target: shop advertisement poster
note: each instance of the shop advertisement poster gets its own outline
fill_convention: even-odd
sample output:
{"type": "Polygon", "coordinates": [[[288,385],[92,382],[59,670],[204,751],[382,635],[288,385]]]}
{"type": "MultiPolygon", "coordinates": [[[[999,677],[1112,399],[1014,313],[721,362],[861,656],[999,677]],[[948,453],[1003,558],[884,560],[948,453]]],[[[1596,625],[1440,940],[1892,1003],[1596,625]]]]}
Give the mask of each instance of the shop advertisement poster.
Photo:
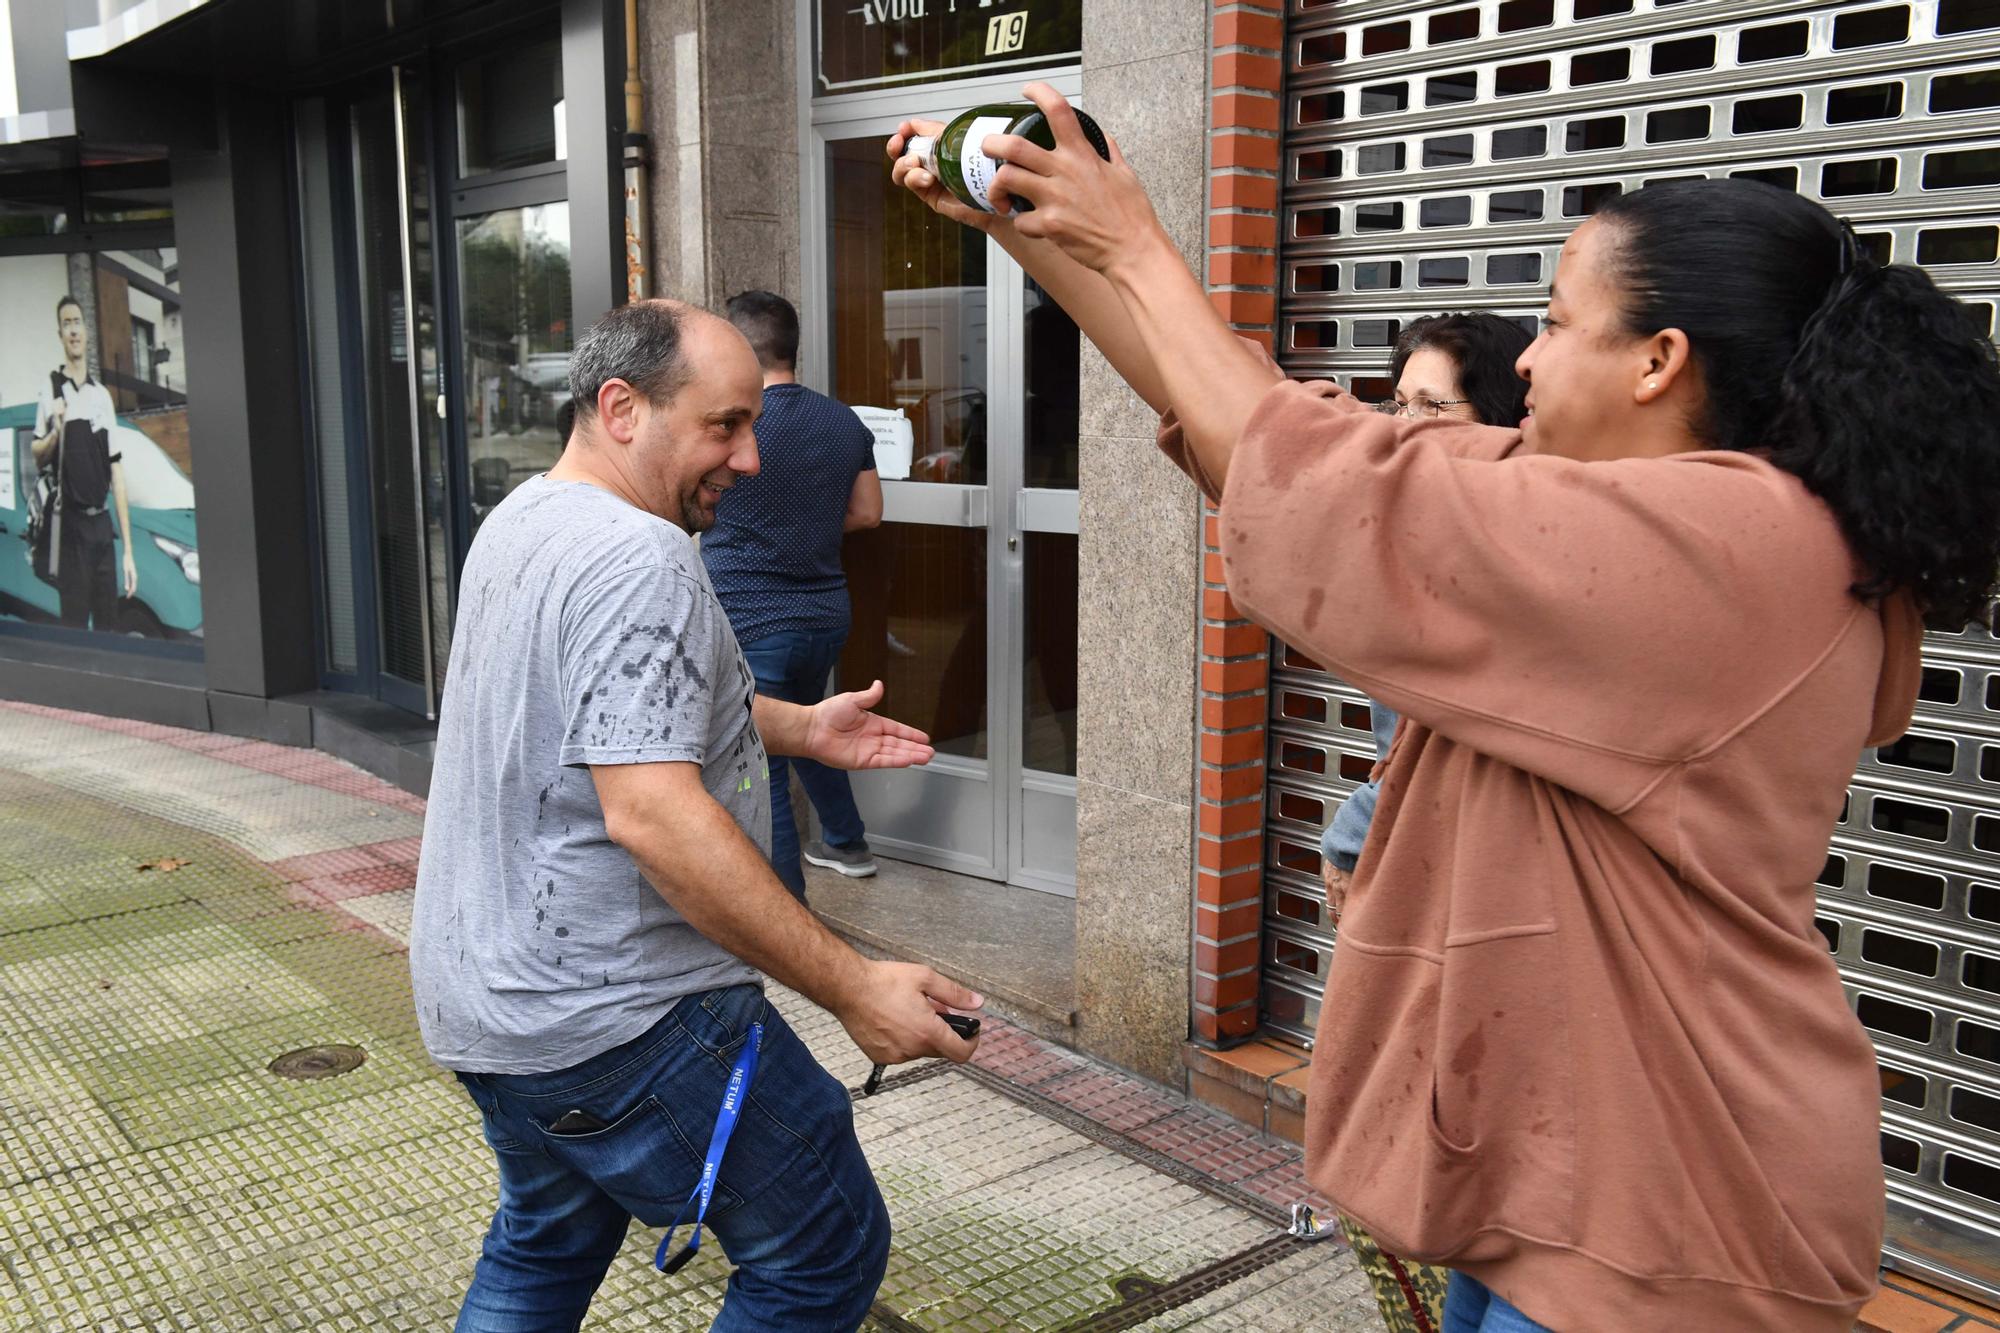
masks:
{"type": "Polygon", "coordinates": [[[201,634],[200,572],[189,439],[177,252],[170,247],[0,258],[0,298],[12,316],[0,329],[0,620],[159,640],[196,640],[201,634]]]}

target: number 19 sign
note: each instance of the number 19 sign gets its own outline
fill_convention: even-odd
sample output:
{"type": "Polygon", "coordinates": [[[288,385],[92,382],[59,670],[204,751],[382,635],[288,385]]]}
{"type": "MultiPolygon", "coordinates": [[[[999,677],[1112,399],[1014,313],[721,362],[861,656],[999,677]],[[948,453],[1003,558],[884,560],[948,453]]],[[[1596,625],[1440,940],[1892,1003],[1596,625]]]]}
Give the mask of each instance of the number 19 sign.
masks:
{"type": "Polygon", "coordinates": [[[1014,13],[994,16],[988,21],[985,54],[989,56],[1011,53],[1021,50],[1026,42],[1029,15],[1025,10],[1014,13]]]}
{"type": "Polygon", "coordinates": [[[817,96],[934,80],[943,81],[1031,66],[1058,67],[1081,62],[1081,0],[816,0],[818,41],[817,96]]]}

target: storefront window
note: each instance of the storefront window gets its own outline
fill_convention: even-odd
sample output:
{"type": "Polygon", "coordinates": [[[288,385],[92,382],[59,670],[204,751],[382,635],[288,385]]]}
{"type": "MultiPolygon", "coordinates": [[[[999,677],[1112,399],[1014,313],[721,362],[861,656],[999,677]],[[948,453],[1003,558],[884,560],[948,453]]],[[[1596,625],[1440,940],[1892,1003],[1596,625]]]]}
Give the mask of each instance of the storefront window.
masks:
{"type": "Polygon", "coordinates": [[[465,378],[465,423],[474,528],[518,484],[552,465],[563,450],[556,423],[559,410],[569,398],[568,361],[572,345],[570,257],[567,202],[494,211],[457,221],[465,378]]]}
{"type": "Polygon", "coordinates": [[[1070,316],[1033,281],[1027,278],[1024,309],[1025,431],[1024,483],[1027,487],[1075,490],[1078,484],[1079,384],[1080,332],[1070,316]]]}
{"type": "Polygon", "coordinates": [[[830,144],[831,228],[835,254],[832,320],[834,393],[878,427],[877,461],[882,479],[983,485],[986,480],[986,380],[987,340],[986,241],[982,233],[938,218],[906,191],[893,188],[882,165],[880,140],[871,137],[830,144]],[[899,414],[907,427],[885,421],[899,414]]]}
{"type": "Polygon", "coordinates": [[[1022,693],[1022,766],[1027,770],[1075,776],[1077,763],[1078,537],[1075,533],[1033,532],[1023,533],[1025,586],[1022,693]]]}
{"type": "Polygon", "coordinates": [[[168,162],[162,157],[134,158],[86,152],[82,165],[83,210],[86,221],[94,225],[171,221],[172,213],[168,162]]]}
{"type": "Polygon", "coordinates": [[[13,314],[0,338],[0,527],[9,550],[0,550],[0,614],[5,620],[159,640],[192,640],[201,634],[200,574],[189,434],[177,254],[171,247],[0,258],[0,305],[13,314]]]}
{"type": "Polygon", "coordinates": [[[422,81],[404,71],[395,72],[403,88],[384,87],[354,102],[350,110],[362,377],[361,402],[368,460],[376,599],[376,633],[381,672],[421,689],[432,683],[446,657],[450,621],[445,540],[445,471],[438,446],[440,385],[432,281],[428,176],[422,81]]]}
{"type": "Polygon", "coordinates": [[[36,144],[8,146],[0,150],[0,238],[9,239],[61,235],[74,229],[76,208],[74,172],[70,169],[71,156],[62,148],[36,144]]]}

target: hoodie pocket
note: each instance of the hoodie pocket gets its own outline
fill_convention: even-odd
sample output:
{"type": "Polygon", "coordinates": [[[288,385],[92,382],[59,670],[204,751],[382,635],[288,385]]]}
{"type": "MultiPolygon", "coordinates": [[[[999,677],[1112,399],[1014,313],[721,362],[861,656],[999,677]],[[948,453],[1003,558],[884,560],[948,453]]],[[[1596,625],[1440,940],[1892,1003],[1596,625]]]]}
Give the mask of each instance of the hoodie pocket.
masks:
{"type": "Polygon", "coordinates": [[[1434,1065],[1432,1072],[1428,1127],[1431,1139],[1440,1150],[1449,1155],[1461,1158],[1469,1158],[1475,1155],[1479,1146],[1478,1140],[1473,1138],[1463,1142],[1455,1141],[1451,1132],[1447,1130],[1440,1114],[1439,1071],[1434,1065]]]}
{"type": "Polygon", "coordinates": [[[1550,1238],[1565,1238],[1570,1230],[1575,1137],[1570,1047],[1553,931],[1526,930],[1448,947],[1440,990],[1425,1121],[1429,1160],[1420,1196],[1430,1252],[1459,1253],[1485,1229],[1502,1228],[1550,1238]]]}

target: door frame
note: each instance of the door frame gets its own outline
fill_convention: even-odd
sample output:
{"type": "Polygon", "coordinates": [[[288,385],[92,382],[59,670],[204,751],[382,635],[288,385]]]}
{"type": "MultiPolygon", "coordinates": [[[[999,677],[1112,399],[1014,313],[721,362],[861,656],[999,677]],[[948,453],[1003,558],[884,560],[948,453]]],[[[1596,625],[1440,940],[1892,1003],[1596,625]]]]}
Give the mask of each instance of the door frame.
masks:
{"type": "MultiPolygon", "coordinates": [[[[431,682],[414,682],[386,671],[381,662],[380,569],[374,509],[375,468],[363,388],[366,368],[362,328],[360,253],[356,229],[359,212],[352,113],[363,100],[387,90],[395,123],[398,184],[399,257],[396,278],[405,300],[405,340],[414,375],[417,355],[412,262],[404,72],[417,58],[381,66],[329,89],[301,95],[320,102],[324,119],[323,147],[328,156],[328,196],[336,215],[331,230],[333,298],[336,306],[349,499],[346,515],[320,512],[320,523],[342,522],[348,525],[355,637],[355,669],[351,674],[331,672],[322,646],[320,661],[322,683],[332,688],[356,687],[360,692],[420,717],[435,718],[436,705],[431,682]]],[[[423,633],[427,663],[431,654],[429,543],[420,541],[426,563],[420,589],[425,611],[423,633]]],[[[420,534],[424,525],[421,471],[416,489],[420,534]]],[[[323,586],[314,591],[322,606],[317,620],[324,636],[325,595],[323,586]]],[[[291,139],[296,154],[300,143],[296,132],[291,139]]],[[[306,402],[318,388],[308,384],[306,402]]],[[[321,448],[315,428],[309,436],[321,448]]]]}
{"type": "MultiPolygon", "coordinates": [[[[411,375],[420,377],[409,170],[409,74],[422,82],[424,105],[414,108],[425,120],[431,287],[439,392],[446,409],[436,427],[443,475],[440,521],[444,529],[445,605],[433,605],[429,542],[423,542],[426,564],[421,591],[427,661],[431,655],[433,617],[451,618],[472,532],[464,395],[457,224],[463,218],[512,207],[570,201],[567,159],[464,178],[459,173],[457,74],[460,64],[519,40],[526,22],[495,35],[415,53],[323,91],[301,94],[323,106],[329,196],[337,214],[333,230],[333,299],[337,305],[350,501],[346,515],[319,513],[320,523],[344,522],[349,528],[355,623],[356,671],[334,672],[321,645],[320,663],[323,686],[363,693],[423,718],[437,716],[437,663],[431,662],[430,681],[412,683],[381,668],[378,571],[372,501],[374,473],[366,417],[358,392],[365,367],[362,348],[351,110],[387,78],[396,119],[402,254],[399,278],[404,290],[411,375]]],[[[426,397],[419,377],[409,388],[412,414],[437,413],[437,399],[426,397]]],[[[418,503],[424,492],[419,455],[418,503]]],[[[316,622],[324,639],[324,605],[316,622]]],[[[537,16],[531,26],[546,27],[546,16],[537,16]]],[[[427,424],[414,418],[413,432],[427,424]]]]}
{"type": "MultiPolygon", "coordinates": [[[[1074,873],[1028,866],[1035,828],[1029,805],[1075,811],[1076,777],[1028,770],[1023,765],[1026,607],[1025,558],[1018,539],[1024,531],[1076,533],[1079,491],[1025,489],[1025,365],[1021,357],[1028,276],[994,240],[986,239],[987,346],[986,383],[987,476],[984,487],[884,481],[884,521],[982,527],[987,535],[987,758],[981,762],[940,755],[915,780],[983,777],[987,788],[991,857],[870,837],[906,859],[1072,898],[1076,891],[1074,873]]],[[[1083,76],[1076,66],[934,82],[813,99],[811,85],[809,6],[801,5],[799,63],[801,231],[801,381],[821,392],[831,391],[831,268],[827,155],[830,141],[880,135],[885,141],[903,116],[928,113],[946,115],[983,101],[1018,101],[1021,83],[1038,78],[1081,105],[1083,76]]]]}

